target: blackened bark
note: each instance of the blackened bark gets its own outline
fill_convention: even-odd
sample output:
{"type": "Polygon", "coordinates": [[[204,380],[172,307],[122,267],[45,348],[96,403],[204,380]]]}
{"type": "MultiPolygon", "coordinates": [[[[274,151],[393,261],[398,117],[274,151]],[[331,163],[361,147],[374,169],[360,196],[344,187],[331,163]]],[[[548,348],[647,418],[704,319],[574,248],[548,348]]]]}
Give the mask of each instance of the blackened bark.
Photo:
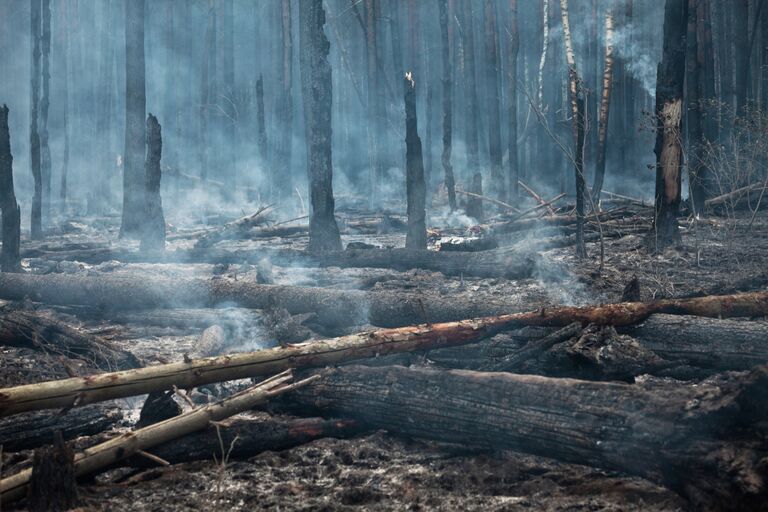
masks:
{"type": "Polygon", "coordinates": [[[0,107],[0,213],[2,217],[2,248],[0,252],[0,272],[16,272],[21,271],[19,250],[20,242],[20,209],[15,196],[12,169],[13,158],[11,152],[8,118],[9,111],[7,106],[0,107]]]}
{"type": "Polygon", "coordinates": [[[702,72],[700,67],[698,42],[699,26],[699,4],[701,0],[688,0],[686,71],[686,92],[688,143],[688,153],[687,162],[691,196],[695,213],[699,213],[704,211],[706,196],[706,191],[703,180],[703,176],[698,176],[701,168],[703,133],[700,99],[702,72]]]}
{"type": "Polygon", "coordinates": [[[51,15],[50,0],[42,0],[42,32],[41,36],[42,58],[41,72],[42,86],[40,100],[40,124],[39,128],[42,190],[42,217],[48,222],[50,218],[51,192],[51,154],[49,144],[48,122],[50,99],[50,61],[51,39],[51,15]]]}
{"type": "Polygon", "coordinates": [[[383,110],[381,83],[378,70],[378,50],[376,9],[378,0],[366,0],[366,22],[365,27],[366,43],[367,85],[368,145],[370,170],[369,174],[371,194],[369,200],[372,207],[380,196],[380,189],[383,172],[381,165],[379,137],[379,123],[383,122],[384,115],[383,110]]]}
{"type": "Polygon", "coordinates": [[[66,445],[61,434],[57,433],[54,437],[53,446],[39,449],[34,452],[31,478],[29,482],[28,508],[32,512],[63,512],[77,507],[80,502],[77,491],[74,460],[74,453],[70,447],[66,445]]]}
{"type": "Polygon", "coordinates": [[[600,201],[599,200],[604,180],[606,165],[607,139],[611,99],[613,86],[614,48],[613,44],[614,26],[614,18],[610,8],[605,17],[605,26],[606,41],[605,58],[601,100],[599,112],[598,125],[598,142],[596,166],[592,195],[594,202],[600,201]]]}
{"type": "Polygon", "coordinates": [[[406,249],[427,249],[425,211],[426,191],[421,141],[418,134],[416,106],[416,85],[410,73],[404,78],[404,86],[406,137],[406,179],[407,201],[408,229],[406,237],[406,249]]]}
{"type": "Polygon", "coordinates": [[[257,137],[259,153],[262,163],[262,165],[266,165],[268,161],[268,152],[264,105],[264,96],[263,77],[260,75],[256,85],[257,120],[257,137]]]}
{"type": "Polygon", "coordinates": [[[507,201],[507,190],[505,177],[502,168],[501,129],[501,105],[499,87],[500,74],[499,39],[495,8],[495,2],[491,0],[485,0],[484,4],[485,30],[486,80],[488,118],[489,150],[492,190],[495,197],[503,201],[507,201]]]}
{"type": "MultiPolygon", "coordinates": [[[[483,204],[482,199],[474,196],[470,196],[467,198],[466,209],[466,214],[470,217],[474,218],[478,223],[482,223],[484,219],[483,204]]],[[[482,174],[477,170],[472,177],[470,192],[476,195],[483,195],[483,189],[482,174]]]]}
{"type": "Polygon", "coordinates": [[[120,237],[136,237],[141,235],[143,215],[145,206],[144,191],[145,122],[146,104],[144,35],[145,1],[140,0],[125,2],[126,29],[125,34],[126,54],[125,97],[126,105],[122,223],[120,233],[120,237]]]}
{"type": "Polygon", "coordinates": [[[569,19],[568,0],[560,0],[561,12],[568,69],[570,103],[571,103],[572,125],[575,148],[574,155],[574,163],[576,198],[577,229],[576,234],[576,253],[579,258],[586,257],[586,249],[584,243],[584,214],[585,210],[584,199],[585,189],[584,166],[584,154],[586,119],[584,98],[581,80],[577,72],[569,19]]]}
{"type": "Polygon", "coordinates": [[[40,139],[38,127],[40,84],[40,51],[41,0],[30,0],[31,10],[31,22],[32,52],[31,57],[30,142],[30,160],[31,170],[34,182],[34,190],[31,213],[31,238],[37,240],[42,239],[42,193],[41,156],[40,139]]]}
{"type": "Polygon", "coordinates": [[[301,3],[300,17],[301,23],[301,34],[300,41],[304,110],[306,118],[306,134],[308,169],[311,205],[309,230],[310,238],[308,249],[315,252],[337,250],[341,249],[340,233],[334,215],[335,208],[332,185],[332,82],[331,69],[328,59],[330,44],[324,32],[325,14],[321,0],[310,0],[301,3]]]}
{"type": "Polygon", "coordinates": [[[735,74],[736,116],[745,116],[748,99],[749,79],[750,71],[749,24],[749,0],[735,0],[733,4],[733,8],[727,11],[731,11],[733,27],[732,26],[733,41],[735,48],[734,62],[735,74]]]}
{"type": "Polygon", "coordinates": [[[61,171],[59,196],[62,211],[66,211],[68,186],[67,182],[69,166],[70,146],[70,128],[69,123],[70,101],[69,78],[69,63],[70,43],[68,9],[66,2],[61,2],[60,6],[63,11],[59,17],[60,23],[60,32],[62,40],[61,49],[61,67],[63,106],[62,115],[63,150],[61,164],[61,171]]]}
{"type": "Polygon", "coordinates": [[[508,89],[508,141],[507,145],[508,153],[508,170],[507,177],[509,185],[509,194],[510,200],[516,200],[518,196],[519,185],[518,142],[518,127],[517,120],[518,112],[517,103],[518,99],[517,88],[518,73],[517,67],[520,44],[519,29],[518,0],[509,0],[510,18],[509,49],[508,54],[509,82],[508,89]]]}
{"type": "Polygon", "coordinates": [[[655,206],[653,226],[647,238],[648,246],[655,250],[661,250],[672,245],[678,245],[682,243],[677,220],[681,197],[682,136],[682,108],[684,89],[687,16],[687,0],[667,0],[665,11],[663,55],[657,74],[656,101],[655,113],[656,117],[656,141],[655,152],[657,160],[656,171],[655,206]]]}
{"type": "Polygon", "coordinates": [[[163,251],[165,247],[165,222],[160,191],[161,177],[161,170],[162,140],[161,127],[156,117],[149,113],[146,123],[146,138],[145,183],[146,218],[144,220],[140,247],[141,251],[163,251]]]}
{"type": "Polygon", "coordinates": [[[276,174],[274,178],[277,198],[284,199],[289,198],[292,193],[292,175],[291,171],[293,128],[293,108],[292,91],[293,75],[292,71],[293,59],[293,41],[291,29],[291,0],[282,0],[281,19],[281,51],[282,55],[280,72],[282,89],[279,101],[278,116],[281,128],[280,140],[277,146],[277,153],[274,163],[276,174]]]}
{"type": "Polygon", "coordinates": [[[442,128],[442,137],[443,147],[441,160],[444,171],[444,181],[448,196],[449,206],[452,212],[458,207],[456,203],[455,182],[451,160],[452,144],[453,110],[453,86],[451,60],[451,42],[449,36],[449,25],[452,21],[448,17],[448,9],[447,0],[438,0],[440,26],[441,32],[441,46],[442,68],[443,75],[442,80],[443,91],[442,106],[443,123],[442,128]]]}
{"type": "Polygon", "coordinates": [[[462,42],[465,74],[464,78],[465,90],[465,134],[467,149],[467,163],[466,176],[475,180],[475,174],[480,172],[479,167],[479,141],[478,137],[479,119],[479,108],[477,90],[474,33],[472,9],[472,2],[468,1],[459,2],[463,7],[462,32],[463,38],[462,42]]]}

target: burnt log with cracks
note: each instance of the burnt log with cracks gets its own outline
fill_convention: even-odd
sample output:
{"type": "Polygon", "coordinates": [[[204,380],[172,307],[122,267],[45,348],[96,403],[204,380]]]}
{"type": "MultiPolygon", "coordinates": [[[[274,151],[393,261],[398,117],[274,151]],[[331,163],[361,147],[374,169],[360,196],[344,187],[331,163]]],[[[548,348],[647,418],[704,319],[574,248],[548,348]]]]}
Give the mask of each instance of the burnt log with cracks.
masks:
{"type": "Polygon", "coordinates": [[[637,384],[630,384],[458,370],[440,371],[419,368],[347,366],[322,372],[322,378],[294,395],[291,402],[314,412],[357,419],[363,424],[402,435],[492,450],[512,450],[639,475],[666,485],[685,496],[696,510],[743,510],[763,506],[767,495],[768,467],[765,463],[768,452],[764,443],[768,390],[768,368],[763,366],[749,372],[724,374],[697,385],[649,379],[637,384]]]}

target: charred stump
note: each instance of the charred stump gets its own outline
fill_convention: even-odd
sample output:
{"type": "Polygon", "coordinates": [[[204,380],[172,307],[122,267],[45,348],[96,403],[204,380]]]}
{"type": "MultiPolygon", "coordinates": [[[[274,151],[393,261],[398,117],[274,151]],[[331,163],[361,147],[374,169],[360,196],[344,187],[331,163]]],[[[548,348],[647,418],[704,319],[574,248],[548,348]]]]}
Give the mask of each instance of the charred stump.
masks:
{"type": "Polygon", "coordinates": [[[332,163],[332,90],[331,69],[328,59],[330,44],[323,30],[325,22],[325,13],[321,0],[312,0],[301,4],[300,16],[301,24],[301,48],[303,96],[306,121],[306,138],[309,172],[311,208],[309,229],[310,233],[309,250],[314,252],[340,250],[342,246],[338,227],[334,215],[335,208],[332,185],[333,168],[332,163]]]}
{"type": "Polygon", "coordinates": [[[21,270],[19,249],[20,245],[20,209],[15,196],[13,177],[13,158],[11,152],[8,119],[9,108],[4,105],[0,110],[0,212],[2,216],[2,248],[0,252],[0,272],[17,272],[21,270]]]}
{"type": "Polygon", "coordinates": [[[33,467],[28,490],[28,509],[32,512],[63,512],[76,507],[79,503],[76,481],[74,458],[74,453],[70,447],[66,445],[61,434],[57,432],[53,446],[39,449],[35,451],[33,459],[33,467]]]}
{"type": "Polygon", "coordinates": [[[406,181],[408,228],[406,239],[406,248],[416,250],[427,248],[426,231],[426,215],[425,211],[426,195],[426,189],[421,141],[418,132],[418,128],[416,108],[416,86],[411,73],[407,73],[404,80],[404,93],[406,120],[406,181]]]}
{"type": "Polygon", "coordinates": [[[163,251],[165,247],[165,222],[162,205],[162,200],[160,191],[161,177],[162,136],[161,127],[156,117],[150,113],[146,123],[146,143],[145,180],[145,189],[144,193],[146,205],[145,213],[146,217],[143,226],[140,250],[145,251],[163,251]]]}

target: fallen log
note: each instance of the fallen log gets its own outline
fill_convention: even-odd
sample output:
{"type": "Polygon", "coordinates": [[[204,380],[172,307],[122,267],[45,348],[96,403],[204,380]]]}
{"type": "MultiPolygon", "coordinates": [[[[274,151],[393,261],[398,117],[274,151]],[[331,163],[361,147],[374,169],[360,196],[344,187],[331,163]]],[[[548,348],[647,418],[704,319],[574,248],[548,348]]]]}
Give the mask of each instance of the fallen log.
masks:
{"type": "Polygon", "coordinates": [[[661,482],[686,496],[697,510],[747,510],[764,505],[768,480],[767,451],[764,440],[768,390],[768,370],[765,366],[745,374],[727,374],[702,384],[692,385],[666,381],[650,381],[635,385],[498,373],[463,371],[438,371],[420,368],[348,366],[322,372],[322,378],[295,395],[292,402],[322,413],[354,418],[374,428],[382,428],[398,434],[494,450],[508,449],[576,463],[623,471],[661,482]]]}
{"type": "Polygon", "coordinates": [[[58,412],[38,411],[26,413],[9,418],[0,418],[0,444],[5,452],[11,452],[36,448],[43,445],[50,444],[56,432],[61,432],[65,440],[73,439],[77,437],[93,435],[104,432],[122,420],[123,416],[119,408],[113,405],[102,405],[98,404],[70,410],[63,414],[58,412]]]}
{"type": "MultiPolygon", "coordinates": [[[[186,435],[158,446],[153,451],[154,455],[173,464],[197,460],[212,460],[216,457],[221,457],[222,445],[227,452],[230,459],[244,459],[266,451],[278,451],[305,444],[316,439],[328,437],[341,439],[352,437],[365,430],[355,421],[344,419],[302,418],[294,418],[278,416],[251,416],[239,415],[211,426],[206,430],[186,435]]],[[[153,463],[142,457],[134,457],[128,462],[133,466],[145,467],[153,463]]]]}
{"type": "MultiPolygon", "coordinates": [[[[170,419],[130,432],[118,436],[110,440],[88,448],[75,456],[75,476],[79,477],[90,474],[140,452],[193,432],[204,429],[212,422],[220,421],[241,412],[265,403],[271,398],[292,390],[297,389],[313,381],[315,376],[293,384],[288,383],[292,377],[290,372],[285,372],[214,404],[196,409],[170,419]]],[[[0,498],[3,503],[8,503],[25,497],[32,470],[28,469],[0,481],[0,498]]]]}
{"type": "MultiPolygon", "coordinates": [[[[135,251],[107,249],[42,253],[36,252],[37,256],[52,261],[78,261],[94,264],[115,260],[128,263],[165,263],[256,264],[265,258],[278,265],[301,267],[382,268],[404,271],[419,269],[440,272],[448,276],[456,276],[518,279],[530,277],[539,259],[535,253],[522,253],[506,249],[476,253],[444,252],[398,248],[394,249],[353,249],[315,253],[300,250],[260,248],[256,250],[224,250],[213,248],[168,251],[164,254],[143,254],[135,251]]],[[[27,257],[23,250],[22,256],[27,257]]]]}
{"type": "Polygon", "coordinates": [[[655,313],[685,314],[715,318],[764,316],[768,314],[768,292],[735,295],[666,300],[649,303],[625,303],[586,307],[552,307],[535,311],[453,322],[379,330],[324,340],[313,341],[258,351],[154,366],[81,378],[74,378],[0,389],[0,416],[38,409],[75,406],[169,389],[173,387],[188,388],[228,380],[272,374],[288,368],[303,368],[318,367],[390,354],[464,345],[482,340],[502,330],[528,325],[543,326],[566,326],[573,323],[621,326],[636,324],[655,313]]]}
{"type": "Polygon", "coordinates": [[[721,205],[732,201],[737,202],[750,193],[765,188],[765,183],[761,181],[734,190],[716,197],[705,200],[705,206],[709,208],[721,205]]]}
{"type": "Polygon", "coordinates": [[[318,323],[329,326],[348,326],[369,324],[386,328],[428,322],[442,322],[482,316],[489,316],[520,309],[520,304],[507,298],[464,298],[458,301],[431,293],[347,290],[257,284],[249,281],[229,279],[171,279],[155,278],[150,281],[131,277],[66,275],[0,274],[0,299],[21,300],[25,298],[48,304],[89,306],[108,311],[117,311],[118,316],[129,310],[183,307],[214,307],[224,305],[256,309],[283,308],[292,314],[316,313],[318,323]]]}
{"type": "Polygon", "coordinates": [[[247,238],[249,231],[253,228],[267,222],[266,213],[272,206],[266,206],[258,209],[254,214],[246,216],[224,225],[201,236],[196,242],[195,247],[200,248],[209,247],[223,240],[247,238]]]}
{"type": "Polygon", "coordinates": [[[91,365],[103,370],[112,370],[136,368],[140,366],[138,359],[131,353],[116,347],[107,341],[95,336],[87,334],[41,313],[16,309],[7,309],[0,312],[0,345],[31,348],[46,353],[87,360],[91,365]]]}

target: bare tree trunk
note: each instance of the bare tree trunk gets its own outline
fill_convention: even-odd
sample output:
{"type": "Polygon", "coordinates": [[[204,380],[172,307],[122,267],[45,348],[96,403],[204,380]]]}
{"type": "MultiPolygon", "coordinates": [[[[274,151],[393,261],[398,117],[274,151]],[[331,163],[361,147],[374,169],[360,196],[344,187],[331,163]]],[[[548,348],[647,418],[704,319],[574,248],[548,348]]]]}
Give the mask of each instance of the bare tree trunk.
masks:
{"type": "Polygon", "coordinates": [[[486,66],[487,105],[489,117],[489,154],[490,160],[492,189],[499,200],[507,201],[507,191],[506,180],[502,168],[501,129],[501,105],[499,89],[500,68],[498,27],[496,17],[494,0],[485,0],[484,4],[485,10],[485,44],[486,66]]]}
{"type": "Polygon", "coordinates": [[[0,109],[0,212],[2,219],[2,248],[0,252],[0,272],[17,272],[21,270],[19,251],[20,241],[20,209],[15,197],[13,178],[12,159],[8,121],[8,107],[4,105],[0,109]]]}
{"type": "Polygon", "coordinates": [[[421,141],[418,134],[416,106],[416,85],[410,72],[404,77],[406,140],[406,178],[407,200],[408,228],[406,239],[406,249],[426,250],[427,246],[425,211],[426,193],[421,141]]]}
{"type": "Polygon", "coordinates": [[[517,68],[520,43],[519,28],[518,0],[509,0],[510,20],[508,64],[509,69],[508,110],[508,150],[509,166],[507,179],[509,183],[509,196],[512,201],[518,198],[519,165],[518,160],[518,125],[517,120],[518,112],[517,103],[518,99],[517,88],[518,73],[517,68]]]}
{"type": "Polygon", "coordinates": [[[325,14],[321,0],[311,0],[301,3],[300,17],[301,21],[301,34],[300,43],[304,109],[306,121],[307,156],[311,206],[309,231],[310,237],[308,250],[315,252],[340,250],[342,246],[338,227],[334,215],[335,208],[332,184],[333,167],[332,162],[332,82],[331,69],[328,59],[330,44],[324,32],[325,14]]]}
{"type": "Polygon", "coordinates": [[[222,75],[221,108],[226,113],[226,117],[222,119],[224,124],[224,132],[226,139],[223,146],[222,168],[223,172],[222,179],[226,183],[225,194],[229,197],[233,197],[237,188],[238,134],[238,124],[241,120],[240,115],[237,111],[235,93],[234,30],[234,9],[233,0],[224,0],[220,2],[222,9],[221,17],[222,29],[221,38],[222,44],[221,49],[222,75]]]}
{"type": "Polygon", "coordinates": [[[161,172],[162,140],[161,127],[156,117],[150,113],[146,123],[147,135],[146,144],[147,148],[145,166],[145,183],[146,217],[143,223],[143,229],[140,247],[140,251],[163,251],[165,247],[165,222],[160,191],[161,179],[161,172]]]}
{"type": "Polygon", "coordinates": [[[700,94],[702,71],[700,67],[698,42],[699,28],[699,4],[703,0],[688,0],[686,67],[686,93],[688,141],[688,151],[687,162],[692,204],[695,212],[699,213],[704,211],[706,196],[705,184],[699,175],[702,160],[701,147],[703,140],[703,132],[700,105],[700,94]]]}
{"type": "Polygon", "coordinates": [[[287,199],[292,195],[293,184],[291,163],[292,159],[293,125],[293,104],[292,91],[293,75],[292,71],[293,59],[293,42],[291,28],[291,0],[282,0],[281,21],[282,32],[281,45],[282,54],[281,69],[281,96],[279,102],[278,116],[281,121],[281,136],[275,161],[275,169],[277,173],[274,177],[275,184],[277,191],[276,198],[287,199]]]}
{"type": "Polygon", "coordinates": [[[575,166],[576,202],[577,225],[576,238],[576,253],[579,258],[586,257],[586,248],[584,242],[584,206],[585,181],[583,171],[583,160],[585,137],[585,122],[584,101],[580,78],[577,72],[569,21],[568,0],[560,0],[561,11],[569,79],[569,89],[571,105],[575,152],[574,156],[575,166]]]}
{"type": "Polygon", "coordinates": [[[126,1],[125,14],[126,25],[125,36],[126,52],[125,99],[126,103],[123,196],[122,224],[120,231],[120,237],[135,237],[141,235],[145,207],[144,190],[145,126],[146,105],[144,40],[145,1],[126,1]]]}
{"type": "Polygon", "coordinates": [[[100,31],[99,43],[100,49],[98,76],[98,89],[96,93],[95,117],[96,121],[96,132],[99,138],[99,143],[96,152],[98,169],[97,174],[91,186],[89,202],[89,213],[103,213],[107,211],[112,185],[110,172],[113,168],[114,156],[111,145],[112,112],[111,95],[111,85],[113,78],[113,59],[110,50],[110,29],[113,24],[112,16],[115,11],[110,7],[114,4],[111,0],[107,0],[98,3],[100,18],[105,25],[104,29],[100,31]]]}
{"type": "Polygon", "coordinates": [[[592,191],[592,196],[595,202],[599,201],[604,180],[606,165],[607,136],[609,121],[610,105],[613,85],[614,49],[613,43],[614,31],[614,17],[611,9],[606,10],[605,23],[605,28],[606,48],[603,81],[603,88],[602,92],[598,124],[598,145],[595,178],[592,191]]]}
{"type": "Polygon", "coordinates": [[[257,137],[259,153],[262,164],[266,166],[268,162],[268,150],[266,129],[264,103],[264,96],[263,77],[260,75],[256,85],[257,120],[257,137]]]}
{"type": "Polygon", "coordinates": [[[42,87],[40,99],[40,129],[39,133],[40,145],[42,192],[42,218],[46,223],[50,221],[51,191],[51,154],[49,144],[48,124],[50,100],[50,61],[51,39],[51,15],[50,0],[42,0],[42,32],[41,36],[42,56],[42,87]]]}
{"type": "Polygon", "coordinates": [[[67,181],[69,168],[70,146],[70,138],[69,115],[70,111],[69,64],[69,56],[71,47],[70,40],[70,26],[68,12],[68,5],[67,0],[61,0],[60,5],[61,13],[59,17],[61,28],[60,27],[61,43],[61,66],[63,106],[62,120],[63,144],[63,151],[61,163],[61,173],[59,197],[60,199],[62,212],[66,211],[68,188],[67,181]]]}
{"type": "Polygon", "coordinates": [[[733,26],[733,42],[735,46],[735,58],[734,60],[735,74],[736,115],[741,116],[745,115],[748,102],[748,97],[750,66],[749,29],[749,11],[748,0],[735,0],[732,9],[726,9],[731,12],[733,26]]]}
{"type": "Polygon", "coordinates": [[[473,18],[472,11],[472,2],[468,1],[459,2],[463,7],[462,31],[463,37],[462,41],[465,75],[463,79],[465,86],[465,138],[467,158],[466,178],[476,180],[475,175],[480,173],[479,162],[479,144],[478,139],[479,117],[479,106],[477,90],[473,18]]]}
{"type": "Polygon", "coordinates": [[[657,72],[656,103],[657,128],[655,152],[657,156],[654,223],[647,239],[649,247],[658,251],[672,245],[682,244],[677,218],[681,197],[682,133],[682,107],[684,91],[687,13],[687,0],[667,0],[665,11],[663,56],[657,72]]]}
{"type": "Polygon", "coordinates": [[[216,38],[216,8],[213,0],[209,0],[205,37],[201,89],[201,144],[200,150],[201,172],[201,179],[204,181],[208,179],[211,156],[210,146],[212,142],[211,131],[211,114],[215,100],[216,54],[215,48],[216,38]]]}
{"type": "Polygon", "coordinates": [[[40,56],[41,4],[41,0],[30,0],[31,10],[31,35],[32,41],[31,68],[30,131],[30,162],[34,185],[34,193],[32,201],[31,220],[31,237],[35,240],[43,239],[42,226],[42,194],[43,188],[41,172],[41,157],[40,138],[38,130],[39,103],[40,91],[40,56]]]}
{"type": "Polygon", "coordinates": [[[451,161],[453,117],[453,86],[451,62],[451,43],[449,35],[449,26],[452,22],[449,18],[447,0],[438,0],[441,35],[441,51],[443,76],[442,80],[443,90],[442,107],[443,119],[442,134],[443,148],[441,161],[444,171],[444,181],[448,196],[449,206],[452,212],[458,207],[456,203],[455,182],[451,161]]]}
{"type": "Polygon", "coordinates": [[[372,207],[379,198],[382,175],[382,171],[379,150],[379,123],[383,121],[383,112],[381,100],[380,78],[378,74],[378,52],[376,8],[376,0],[366,0],[366,19],[365,28],[366,38],[367,86],[368,135],[370,194],[370,203],[372,207]]]}

